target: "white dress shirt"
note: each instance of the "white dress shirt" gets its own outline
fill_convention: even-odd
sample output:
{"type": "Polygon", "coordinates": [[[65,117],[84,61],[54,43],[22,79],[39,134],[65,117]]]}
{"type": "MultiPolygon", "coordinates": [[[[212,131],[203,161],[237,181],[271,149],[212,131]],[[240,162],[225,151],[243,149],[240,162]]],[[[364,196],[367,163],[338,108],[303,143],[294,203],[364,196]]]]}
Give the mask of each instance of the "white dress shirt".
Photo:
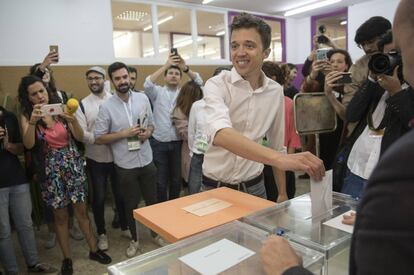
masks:
{"type": "Polygon", "coordinates": [[[79,123],[84,132],[84,136],[83,141],[85,145],[85,156],[88,158],[101,163],[108,163],[113,162],[113,158],[111,150],[108,145],[100,145],[94,144],[95,140],[94,134],[95,128],[95,122],[97,118],[99,110],[100,105],[107,99],[112,96],[110,93],[103,91],[104,95],[102,98],[92,93],[83,99],[81,101],[84,108],[85,113],[80,109],[80,106],[76,112],[76,116],[79,123]]]}
{"type": "MultiPolygon", "coordinates": [[[[218,75],[208,80],[204,88],[206,106],[204,108],[206,116],[207,133],[212,142],[217,131],[224,128],[232,128],[253,141],[259,143],[264,136],[268,137],[269,147],[279,152],[286,152],[284,145],[284,99],[283,88],[276,82],[268,78],[262,72],[263,82],[263,86],[253,90],[249,82],[243,79],[234,68],[230,71],[223,71],[218,75]]],[[[262,173],[263,168],[263,164],[248,160],[238,156],[221,147],[211,145],[205,155],[203,167],[203,174],[209,178],[231,184],[235,184],[249,180],[256,177],[262,173]]]]}
{"type": "MultiPolygon", "coordinates": [[[[146,94],[149,98],[153,104],[155,129],[153,135],[155,139],[161,142],[167,142],[181,140],[175,128],[172,123],[172,117],[171,119],[172,112],[176,104],[176,99],[179,92],[179,87],[175,90],[171,90],[166,86],[159,86],[152,82],[149,75],[145,80],[144,85],[144,89],[146,94]]],[[[203,82],[199,74],[197,72],[196,77],[194,81],[201,86],[203,82]]]]}
{"type": "MultiPolygon", "coordinates": [[[[135,126],[138,118],[146,117],[147,123],[144,123],[143,127],[154,126],[151,108],[149,101],[146,95],[142,93],[137,93],[129,91],[128,103],[125,102],[116,94],[107,99],[100,107],[97,119],[96,118],[95,138],[107,134],[121,131],[131,127],[130,120],[135,126]]],[[[141,142],[140,149],[138,150],[129,151],[127,138],[122,138],[111,143],[110,146],[111,146],[115,164],[120,167],[126,169],[140,168],[152,163],[152,151],[148,140],[141,142]]]]}
{"type": "Polygon", "coordinates": [[[191,157],[193,153],[199,154],[203,154],[205,153],[198,150],[196,144],[196,138],[200,136],[205,135],[205,115],[204,113],[205,101],[202,99],[193,103],[190,112],[189,116],[188,129],[188,146],[190,150],[191,157]]]}

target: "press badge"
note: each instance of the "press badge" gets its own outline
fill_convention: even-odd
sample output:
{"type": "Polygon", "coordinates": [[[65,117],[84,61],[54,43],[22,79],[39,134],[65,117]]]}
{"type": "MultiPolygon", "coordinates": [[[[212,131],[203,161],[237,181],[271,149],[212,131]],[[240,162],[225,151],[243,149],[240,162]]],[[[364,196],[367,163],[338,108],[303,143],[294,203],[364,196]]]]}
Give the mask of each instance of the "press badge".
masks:
{"type": "Polygon", "coordinates": [[[128,151],[132,151],[139,150],[140,148],[140,142],[137,136],[133,136],[135,137],[131,137],[127,138],[128,147],[128,151]]]}

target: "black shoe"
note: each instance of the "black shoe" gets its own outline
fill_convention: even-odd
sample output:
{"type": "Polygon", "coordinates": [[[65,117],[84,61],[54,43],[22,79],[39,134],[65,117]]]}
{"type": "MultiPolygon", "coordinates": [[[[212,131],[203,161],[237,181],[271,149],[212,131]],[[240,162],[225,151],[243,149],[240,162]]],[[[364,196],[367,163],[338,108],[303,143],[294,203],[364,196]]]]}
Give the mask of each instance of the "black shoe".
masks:
{"type": "Polygon", "coordinates": [[[109,256],[104,252],[103,251],[98,249],[96,252],[90,252],[89,255],[89,259],[95,261],[96,261],[102,264],[107,264],[111,263],[112,260],[110,256],[109,256]]]}
{"type": "Polygon", "coordinates": [[[69,258],[65,258],[62,262],[61,270],[61,274],[64,275],[72,275],[73,273],[72,260],[69,258]]]}
{"type": "Polygon", "coordinates": [[[112,223],[112,228],[116,229],[119,228],[120,228],[119,217],[118,213],[117,212],[116,210],[114,216],[112,223]]]}

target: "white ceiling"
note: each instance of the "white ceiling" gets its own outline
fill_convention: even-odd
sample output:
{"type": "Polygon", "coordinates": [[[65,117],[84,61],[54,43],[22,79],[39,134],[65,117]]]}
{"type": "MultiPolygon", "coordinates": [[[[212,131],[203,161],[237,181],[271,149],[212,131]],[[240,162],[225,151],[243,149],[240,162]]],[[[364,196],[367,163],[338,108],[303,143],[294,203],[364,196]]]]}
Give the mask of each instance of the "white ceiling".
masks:
{"type": "MultiPolygon", "coordinates": [[[[204,6],[218,7],[236,10],[255,12],[260,13],[269,14],[277,16],[283,16],[284,12],[290,9],[302,6],[310,0],[215,0],[204,6]]],[[[292,17],[298,18],[332,11],[341,8],[353,5],[353,4],[370,1],[368,0],[342,0],[341,2],[322,8],[304,13],[293,16],[292,17]]],[[[195,4],[202,4],[202,0],[176,0],[176,2],[181,2],[195,4]]]]}

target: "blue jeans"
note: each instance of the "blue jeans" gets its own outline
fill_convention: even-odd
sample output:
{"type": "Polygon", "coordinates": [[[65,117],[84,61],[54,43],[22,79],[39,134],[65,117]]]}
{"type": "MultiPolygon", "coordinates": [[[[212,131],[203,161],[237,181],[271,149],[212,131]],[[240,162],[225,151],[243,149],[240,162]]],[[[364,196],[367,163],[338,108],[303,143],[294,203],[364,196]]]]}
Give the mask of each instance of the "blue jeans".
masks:
{"type": "Polygon", "coordinates": [[[87,167],[88,175],[90,179],[93,197],[92,198],[92,206],[94,217],[95,223],[97,230],[98,235],[106,234],[104,214],[105,193],[106,193],[107,182],[108,176],[111,181],[112,191],[115,202],[116,207],[119,217],[120,226],[122,230],[127,230],[127,222],[124,209],[124,203],[121,194],[119,184],[117,179],[113,162],[109,163],[100,163],[88,158],[87,159],[87,167]]]}
{"type": "Polygon", "coordinates": [[[188,184],[189,194],[194,194],[200,192],[201,185],[202,181],[202,166],[204,158],[204,154],[197,154],[193,153],[191,160],[189,173],[188,184]]]}
{"type": "Polygon", "coordinates": [[[162,202],[173,199],[178,198],[180,194],[182,181],[181,168],[181,145],[182,141],[160,142],[153,138],[150,139],[151,145],[153,151],[153,155],[154,163],[157,168],[157,188],[158,202],[162,202]],[[168,187],[168,182],[169,184],[169,190],[168,187]]]}
{"type": "Polygon", "coordinates": [[[4,268],[7,274],[18,274],[18,267],[11,236],[10,218],[9,213],[10,213],[13,220],[23,254],[27,265],[32,266],[39,262],[31,216],[32,207],[29,184],[23,184],[15,186],[0,188],[0,261],[4,268]]]}
{"type": "Polygon", "coordinates": [[[354,174],[348,169],[347,168],[345,179],[344,177],[344,182],[340,193],[344,193],[350,195],[354,198],[360,199],[362,195],[363,190],[367,184],[367,180],[360,177],[354,174]]]}
{"type": "MultiPolygon", "coordinates": [[[[262,177],[262,180],[258,183],[254,185],[247,188],[243,185],[245,184],[240,184],[240,191],[265,199],[267,199],[267,196],[265,187],[264,183],[264,179],[262,177]]],[[[201,192],[206,191],[214,189],[215,187],[213,187],[202,184],[201,187],[201,192]]],[[[216,186],[218,187],[216,188],[220,187],[221,186],[216,186]]]]}

